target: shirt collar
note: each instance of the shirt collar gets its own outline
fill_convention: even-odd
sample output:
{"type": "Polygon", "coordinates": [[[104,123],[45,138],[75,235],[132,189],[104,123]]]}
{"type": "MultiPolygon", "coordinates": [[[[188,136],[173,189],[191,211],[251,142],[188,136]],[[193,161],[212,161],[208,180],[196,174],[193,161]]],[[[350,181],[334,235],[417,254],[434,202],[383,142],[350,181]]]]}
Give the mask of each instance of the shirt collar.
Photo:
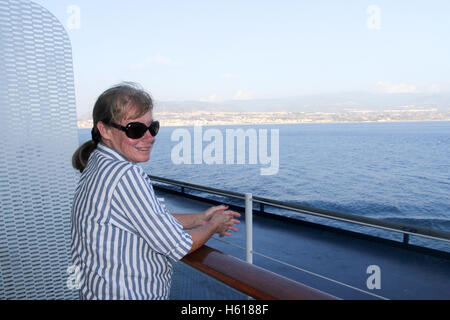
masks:
{"type": "Polygon", "coordinates": [[[97,150],[103,155],[109,158],[121,161],[128,161],[129,163],[129,160],[127,159],[120,153],[114,149],[111,148],[105,145],[104,143],[100,142],[99,142],[97,146],[97,150]]]}

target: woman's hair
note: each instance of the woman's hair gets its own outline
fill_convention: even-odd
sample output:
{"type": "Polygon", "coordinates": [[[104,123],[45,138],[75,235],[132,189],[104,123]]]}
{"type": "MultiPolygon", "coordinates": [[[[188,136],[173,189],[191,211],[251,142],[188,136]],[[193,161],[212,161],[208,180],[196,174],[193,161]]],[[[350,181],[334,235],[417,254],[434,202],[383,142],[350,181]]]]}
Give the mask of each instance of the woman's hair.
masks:
{"type": "Polygon", "coordinates": [[[75,152],[72,158],[72,166],[81,172],[85,169],[90,155],[94,149],[96,149],[98,143],[103,140],[96,124],[100,121],[106,125],[110,125],[112,122],[119,123],[124,119],[134,119],[142,116],[153,109],[153,104],[151,96],[143,89],[139,85],[134,83],[127,82],[115,86],[102,93],[98,98],[94,106],[93,113],[93,128],[91,132],[92,139],[79,147],[75,152]]]}

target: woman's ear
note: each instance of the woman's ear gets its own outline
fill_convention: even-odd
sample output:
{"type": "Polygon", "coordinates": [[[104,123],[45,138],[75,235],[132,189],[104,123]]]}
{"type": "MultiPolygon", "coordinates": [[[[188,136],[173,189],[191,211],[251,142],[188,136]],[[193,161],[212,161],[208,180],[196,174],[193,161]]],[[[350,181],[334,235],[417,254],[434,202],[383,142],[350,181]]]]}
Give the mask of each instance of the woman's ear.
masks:
{"type": "Polygon", "coordinates": [[[111,140],[112,131],[111,133],[111,131],[112,127],[106,125],[102,122],[101,121],[97,122],[97,127],[103,139],[107,140],[111,140]]]}

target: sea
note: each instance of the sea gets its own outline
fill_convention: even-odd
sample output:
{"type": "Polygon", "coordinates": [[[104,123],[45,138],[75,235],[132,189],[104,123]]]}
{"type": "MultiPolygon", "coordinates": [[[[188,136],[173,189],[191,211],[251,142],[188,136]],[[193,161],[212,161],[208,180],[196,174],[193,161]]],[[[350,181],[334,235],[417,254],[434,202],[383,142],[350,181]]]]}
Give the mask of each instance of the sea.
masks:
{"type": "MultiPolygon", "coordinates": [[[[149,162],[140,164],[149,174],[185,182],[226,190],[254,195],[322,209],[370,217],[450,232],[450,122],[446,121],[428,122],[334,123],[300,124],[244,125],[189,127],[165,127],[162,122],[149,162]],[[239,150],[236,143],[234,148],[227,149],[227,133],[239,131],[256,134],[256,139],[246,141],[244,149],[239,150]],[[261,173],[271,166],[273,170],[267,175],[261,173]],[[244,160],[238,161],[238,155],[246,152],[244,160]],[[215,162],[208,160],[208,156],[217,156],[215,162]],[[213,145],[212,135],[219,142],[213,145]],[[272,156],[271,164],[266,160],[272,156]]],[[[450,252],[450,243],[411,237],[411,243],[429,246],[450,252]]],[[[286,215],[300,219],[316,221],[321,219],[274,209],[274,214],[286,215]]],[[[80,144],[90,139],[90,129],[79,129],[79,140],[80,144]]],[[[366,227],[352,226],[348,229],[359,231],[366,227]]],[[[402,234],[391,236],[400,242],[402,234]]],[[[323,222],[341,227],[339,222],[323,222]]]]}

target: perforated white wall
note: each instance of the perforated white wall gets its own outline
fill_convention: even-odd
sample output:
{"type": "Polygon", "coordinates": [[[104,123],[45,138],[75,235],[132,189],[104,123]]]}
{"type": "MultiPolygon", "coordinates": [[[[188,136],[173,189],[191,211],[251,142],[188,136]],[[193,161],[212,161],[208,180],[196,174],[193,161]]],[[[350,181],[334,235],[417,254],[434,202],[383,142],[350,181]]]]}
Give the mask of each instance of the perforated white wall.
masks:
{"type": "Polygon", "coordinates": [[[71,165],[71,157],[78,144],[76,122],[76,115],[72,64],[71,45],[66,32],[57,19],[37,4],[24,0],[0,0],[0,128],[1,132],[0,167],[0,299],[70,299],[79,297],[77,292],[67,288],[66,282],[68,278],[67,269],[70,265],[70,208],[78,177],[71,165]]]}

